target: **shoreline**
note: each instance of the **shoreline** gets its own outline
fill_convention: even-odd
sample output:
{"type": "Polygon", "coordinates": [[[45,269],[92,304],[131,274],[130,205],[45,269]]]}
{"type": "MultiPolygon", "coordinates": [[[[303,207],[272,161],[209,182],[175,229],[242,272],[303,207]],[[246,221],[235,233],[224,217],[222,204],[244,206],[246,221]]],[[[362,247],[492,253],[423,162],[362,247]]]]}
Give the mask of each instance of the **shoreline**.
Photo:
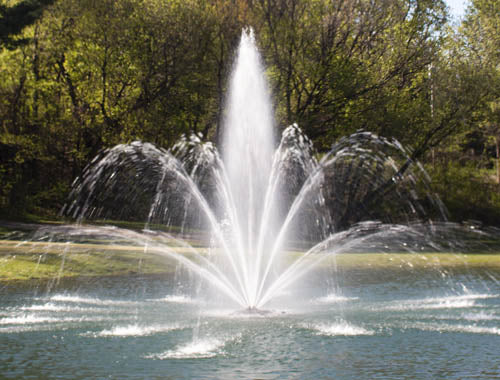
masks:
{"type": "MultiPolygon", "coordinates": [[[[135,246],[92,244],[77,244],[36,242],[26,243],[4,240],[0,240],[0,285],[17,285],[66,279],[87,278],[96,278],[143,275],[169,275],[174,273],[179,263],[173,259],[153,253],[144,252],[143,248],[135,246]]],[[[424,253],[409,253],[339,253],[319,263],[315,270],[333,269],[334,272],[346,274],[358,272],[368,273],[371,271],[400,272],[444,270],[448,271],[485,270],[500,272],[500,253],[446,253],[442,252],[424,253]]],[[[288,260],[293,261],[298,254],[290,251],[288,260]]]]}
{"type": "MultiPolygon", "coordinates": [[[[105,240],[91,239],[81,242],[58,242],[22,240],[22,236],[45,226],[54,224],[41,224],[0,221],[0,286],[49,281],[66,279],[108,277],[139,275],[172,274],[180,264],[172,258],[162,254],[161,248],[151,247],[149,251],[141,244],[128,244],[124,241],[113,243],[105,240]]],[[[338,253],[324,260],[315,270],[330,268],[339,273],[379,271],[456,270],[486,269],[500,272],[500,251],[491,251],[462,253],[444,252],[404,252],[364,253],[360,252],[338,253]]],[[[167,247],[179,254],[190,256],[189,249],[173,243],[167,247]]],[[[292,262],[302,254],[300,250],[289,250],[285,255],[285,261],[292,262]]],[[[192,242],[197,253],[204,255],[208,253],[208,248],[198,245],[198,240],[192,242]]],[[[312,254],[307,260],[317,256],[312,254]]]]}

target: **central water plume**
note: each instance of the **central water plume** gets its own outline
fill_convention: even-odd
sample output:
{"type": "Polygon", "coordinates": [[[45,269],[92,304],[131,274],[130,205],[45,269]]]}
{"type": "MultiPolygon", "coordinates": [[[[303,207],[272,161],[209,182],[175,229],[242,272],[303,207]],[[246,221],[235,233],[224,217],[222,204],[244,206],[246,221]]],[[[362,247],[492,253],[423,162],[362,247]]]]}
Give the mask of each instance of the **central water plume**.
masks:
{"type": "Polygon", "coordinates": [[[233,249],[239,251],[236,256],[240,281],[243,285],[245,294],[249,307],[256,306],[258,285],[261,272],[264,234],[274,230],[270,220],[265,220],[266,195],[270,180],[274,150],[273,123],[273,115],[268,88],[259,54],[256,47],[253,29],[247,29],[242,33],[234,70],[231,78],[227,106],[227,116],[224,122],[223,160],[225,165],[232,204],[226,204],[224,212],[229,221],[234,240],[233,249]],[[266,225],[266,229],[260,228],[266,225]]]}

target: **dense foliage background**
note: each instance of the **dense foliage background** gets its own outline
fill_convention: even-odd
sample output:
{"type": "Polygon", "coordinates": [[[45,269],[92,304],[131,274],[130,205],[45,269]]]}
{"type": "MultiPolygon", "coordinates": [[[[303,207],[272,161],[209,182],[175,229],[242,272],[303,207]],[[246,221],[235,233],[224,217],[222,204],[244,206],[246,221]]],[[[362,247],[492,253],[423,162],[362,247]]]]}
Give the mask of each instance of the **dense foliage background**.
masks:
{"type": "Polygon", "coordinates": [[[477,219],[490,224],[500,224],[500,170],[498,164],[500,137],[500,0],[472,0],[463,21],[451,23],[443,0],[50,0],[0,1],[0,215],[4,217],[55,216],[63,204],[73,180],[100,149],[139,139],[169,148],[182,134],[199,133],[218,143],[228,77],[242,28],[251,24],[255,30],[271,83],[279,130],[296,121],[312,139],[319,151],[326,151],[336,139],[360,129],[399,139],[430,172],[433,189],[439,194],[456,220],[477,219]]]}

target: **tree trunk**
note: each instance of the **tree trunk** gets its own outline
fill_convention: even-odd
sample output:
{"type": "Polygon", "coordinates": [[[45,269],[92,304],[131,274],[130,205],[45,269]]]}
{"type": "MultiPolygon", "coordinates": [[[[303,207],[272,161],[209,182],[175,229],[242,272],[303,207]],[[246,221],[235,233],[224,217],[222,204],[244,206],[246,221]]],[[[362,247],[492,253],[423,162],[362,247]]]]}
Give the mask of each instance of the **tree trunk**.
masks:
{"type": "Polygon", "coordinates": [[[496,182],[498,184],[500,184],[500,136],[496,135],[495,138],[496,158],[496,182]]]}

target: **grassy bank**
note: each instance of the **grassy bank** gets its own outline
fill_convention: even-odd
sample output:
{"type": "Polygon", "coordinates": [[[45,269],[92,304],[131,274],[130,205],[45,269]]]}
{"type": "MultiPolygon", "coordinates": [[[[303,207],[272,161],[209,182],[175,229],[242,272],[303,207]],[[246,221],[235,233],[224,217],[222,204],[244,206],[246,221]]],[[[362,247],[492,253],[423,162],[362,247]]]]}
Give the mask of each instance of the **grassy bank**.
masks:
{"type": "Polygon", "coordinates": [[[500,254],[494,253],[476,253],[472,254],[450,253],[439,253],[433,252],[416,254],[410,253],[359,253],[339,254],[334,257],[335,264],[339,267],[346,269],[387,268],[413,268],[417,269],[436,268],[467,268],[488,267],[500,269],[500,254]]]}
{"type": "Polygon", "coordinates": [[[27,243],[21,242],[0,240],[0,282],[18,280],[47,279],[57,277],[100,276],[109,276],[139,273],[166,273],[175,271],[175,264],[170,260],[160,256],[147,253],[143,248],[123,245],[87,244],[53,243],[31,242],[27,243]]]}
{"type": "MultiPolygon", "coordinates": [[[[127,245],[111,245],[97,242],[87,243],[61,243],[27,242],[0,240],[0,282],[46,279],[57,277],[65,278],[83,276],[110,276],[140,273],[150,274],[159,273],[174,273],[177,264],[171,259],[146,250],[142,247],[127,245]]],[[[402,253],[351,253],[347,254],[339,254],[325,261],[323,265],[336,265],[340,270],[399,269],[414,269],[451,268],[455,269],[468,268],[490,268],[500,270],[500,254],[479,254],[431,253],[414,254],[402,253]]],[[[176,252],[185,255],[190,255],[186,248],[176,247],[176,252]]],[[[289,259],[293,260],[299,253],[290,253],[289,259]]],[[[200,254],[207,251],[203,248],[197,248],[200,254]]]]}

